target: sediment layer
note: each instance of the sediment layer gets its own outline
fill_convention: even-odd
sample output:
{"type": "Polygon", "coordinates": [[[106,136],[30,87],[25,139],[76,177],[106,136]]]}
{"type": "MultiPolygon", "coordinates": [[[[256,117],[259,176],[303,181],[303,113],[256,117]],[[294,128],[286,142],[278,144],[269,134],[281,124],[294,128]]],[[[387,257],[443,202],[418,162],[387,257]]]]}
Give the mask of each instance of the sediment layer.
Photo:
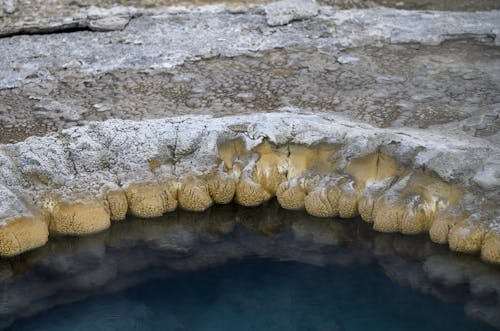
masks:
{"type": "Polygon", "coordinates": [[[381,129],[333,116],[302,115],[281,113],[215,118],[204,116],[182,117],[138,122],[113,120],[72,128],[51,136],[30,138],[20,143],[0,146],[0,255],[12,256],[45,244],[48,236],[61,234],[82,235],[101,231],[109,227],[111,220],[118,221],[125,218],[126,214],[145,218],[156,217],[179,208],[192,211],[204,211],[214,204],[226,204],[232,201],[245,206],[257,206],[275,197],[284,209],[304,209],[313,216],[351,218],[359,215],[377,231],[410,234],[429,232],[433,242],[448,243],[452,250],[469,253],[480,253],[483,260],[500,264],[500,232],[499,207],[500,180],[498,163],[500,152],[497,147],[475,138],[443,136],[430,130],[406,129],[404,133],[394,129],[381,129]]]}

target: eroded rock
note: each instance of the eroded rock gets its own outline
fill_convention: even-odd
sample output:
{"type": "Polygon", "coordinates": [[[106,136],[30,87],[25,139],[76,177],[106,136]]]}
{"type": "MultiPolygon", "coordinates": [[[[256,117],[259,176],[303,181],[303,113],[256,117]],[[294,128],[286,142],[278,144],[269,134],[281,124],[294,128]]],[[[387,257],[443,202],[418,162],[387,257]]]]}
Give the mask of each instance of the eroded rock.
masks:
{"type": "MultiPolygon", "coordinates": [[[[268,4],[251,4],[232,9],[224,5],[181,8],[160,1],[148,7],[122,7],[106,2],[100,7],[55,1],[50,3],[32,2],[49,11],[39,11],[39,20],[29,23],[26,2],[3,2],[0,36],[0,64],[0,109],[1,141],[21,141],[16,144],[0,146],[0,190],[1,254],[11,256],[44,244],[48,234],[87,234],[100,231],[129,215],[153,219],[178,208],[202,212],[214,204],[236,202],[245,206],[259,206],[275,197],[284,208],[301,210],[320,217],[361,217],[381,232],[428,233],[435,242],[448,243],[453,250],[481,254],[486,261],[498,262],[499,150],[495,143],[498,137],[498,52],[499,12],[451,12],[411,11],[382,8],[339,10],[307,0],[289,0],[268,4]],[[31,135],[43,135],[53,131],[52,135],[22,140],[31,135]],[[220,118],[195,114],[227,115],[220,118]],[[189,117],[163,117],[185,114],[189,117]]],[[[275,230],[272,219],[262,229],[268,234],[275,230]]]]}
{"type": "MultiPolygon", "coordinates": [[[[24,142],[2,146],[5,162],[12,160],[10,167],[2,167],[2,179],[8,173],[11,180],[2,184],[11,193],[2,200],[2,210],[10,210],[16,199],[31,202],[25,205],[39,213],[50,215],[49,230],[53,233],[85,234],[108,228],[110,219],[122,219],[125,212],[140,217],[156,217],[180,207],[192,211],[204,211],[214,203],[228,203],[232,199],[245,206],[257,206],[277,195],[284,208],[304,209],[312,215],[322,217],[354,217],[360,214],[366,221],[373,222],[375,230],[410,234],[430,231],[432,239],[442,243],[449,242],[451,249],[475,254],[483,250],[482,258],[498,263],[498,238],[495,202],[498,198],[499,182],[492,182],[487,190],[481,190],[470,181],[482,170],[475,167],[478,162],[487,163],[499,153],[496,146],[486,144],[480,139],[445,136],[419,130],[408,130],[403,134],[394,129],[381,129],[332,116],[273,114],[216,118],[196,116],[138,122],[112,120],[67,130],[50,138],[51,144],[47,144],[47,138],[32,138],[24,142]],[[475,161],[457,163],[458,156],[475,161]]],[[[3,216],[4,227],[8,228],[22,210],[3,216]]],[[[25,243],[24,249],[34,248],[35,244],[25,243]]]]}

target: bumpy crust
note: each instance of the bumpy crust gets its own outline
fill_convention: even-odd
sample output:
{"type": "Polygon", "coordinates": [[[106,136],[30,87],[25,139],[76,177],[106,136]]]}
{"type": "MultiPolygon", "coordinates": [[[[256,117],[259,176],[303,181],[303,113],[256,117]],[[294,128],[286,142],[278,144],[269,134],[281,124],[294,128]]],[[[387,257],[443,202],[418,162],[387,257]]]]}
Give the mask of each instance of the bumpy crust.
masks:
{"type": "Polygon", "coordinates": [[[98,201],[93,201],[86,203],[70,203],[60,202],[55,205],[52,211],[49,229],[51,233],[69,235],[78,235],[95,233],[109,228],[110,224],[110,214],[109,209],[105,206],[104,202],[98,201]]]}
{"type": "Polygon", "coordinates": [[[177,207],[177,199],[172,193],[166,185],[159,183],[134,183],[125,188],[125,192],[128,203],[128,213],[131,215],[144,218],[149,218],[158,217],[169,211],[174,211],[177,207]]]}
{"type": "Polygon", "coordinates": [[[179,206],[185,210],[194,211],[203,211],[207,209],[213,205],[213,201],[210,195],[208,184],[205,180],[195,179],[190,178],[183,181],[181,184],[178,195],[179,206]]]}
{"type": "Polygon", "coordinates": [[[6,257],[18,255],[24,252],[44,245],[48,239],[48,229],[46,221],[41,217],[23,217],[8,221],[7,225],[0,227],[0,256],[4,256],[6,257]]]}

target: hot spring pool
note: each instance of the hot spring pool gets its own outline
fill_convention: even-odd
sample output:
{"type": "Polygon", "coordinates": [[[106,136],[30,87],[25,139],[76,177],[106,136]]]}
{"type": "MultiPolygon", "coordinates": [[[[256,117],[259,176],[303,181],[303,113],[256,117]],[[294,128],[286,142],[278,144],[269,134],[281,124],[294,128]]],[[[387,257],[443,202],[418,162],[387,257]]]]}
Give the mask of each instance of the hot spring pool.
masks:
{"type": "Polygon", "coordinates": [[[267,259],[248,258],[237,262],[229,262],[224,265],[194,272],[181,272],[173,277],[148,281],[140,285],[111,294],[94,296],[83,301],[52,309],[38,316],[15,323],[11,330],[207,330],[385,330],[417,330],[493,330],[485,325],[465,317],[460,304],[446,304],[429,295],[423,295],[406,286],[400,286],[389,280],[376,265],[370,264],[359,267],[318,267],[296,262],[286,262],[267,259]]]}
{"type": "Polygon", "coordinates": [[[160,219],[147,221],[131,219],[114,225],[108,232],[86,238],[58,238],[44,248],[11,260],[0,260],[0,325],[8,330],[328,330],[465,330],[495,330],[499,325],[500,269],[480,263],[477,258],[449,253],[446,248],[432,243],[424,236],[408,237],[376,233],[360,221],[319,220],[301,213],[283,211],[271,204],[262,210],[232,206],[218,207],[204,214],[177,212],[160,219]]]}

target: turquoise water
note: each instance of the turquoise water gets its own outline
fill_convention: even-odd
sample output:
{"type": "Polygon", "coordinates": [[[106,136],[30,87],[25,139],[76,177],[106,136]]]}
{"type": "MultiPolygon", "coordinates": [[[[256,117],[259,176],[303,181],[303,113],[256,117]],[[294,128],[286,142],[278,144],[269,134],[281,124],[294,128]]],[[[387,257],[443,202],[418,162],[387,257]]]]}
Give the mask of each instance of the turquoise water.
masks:
{"type": "Polygon", "coordinates": [[[445,303],[432,296],[420,293],[407,286],[400,286],[390,280],[382,271],[379,265],[373,263],[351,266],[314,266],[297,262],[278,261],[266,258],[251,257],[191,272],[173,272],[169,270],[159,270],[166,275],[112,294],[92,296],[83,301],[53,308],[31,318],[17,320],[8,330],[41,330],[45,331],[66,330],[161,330],[185,331],[192,330],[304,330],[316,331],[381,330],[385,331],[438,330],[470,331],[477,330],[494,330],[485,324],[465,317],[463,305],[445,303]]]}

